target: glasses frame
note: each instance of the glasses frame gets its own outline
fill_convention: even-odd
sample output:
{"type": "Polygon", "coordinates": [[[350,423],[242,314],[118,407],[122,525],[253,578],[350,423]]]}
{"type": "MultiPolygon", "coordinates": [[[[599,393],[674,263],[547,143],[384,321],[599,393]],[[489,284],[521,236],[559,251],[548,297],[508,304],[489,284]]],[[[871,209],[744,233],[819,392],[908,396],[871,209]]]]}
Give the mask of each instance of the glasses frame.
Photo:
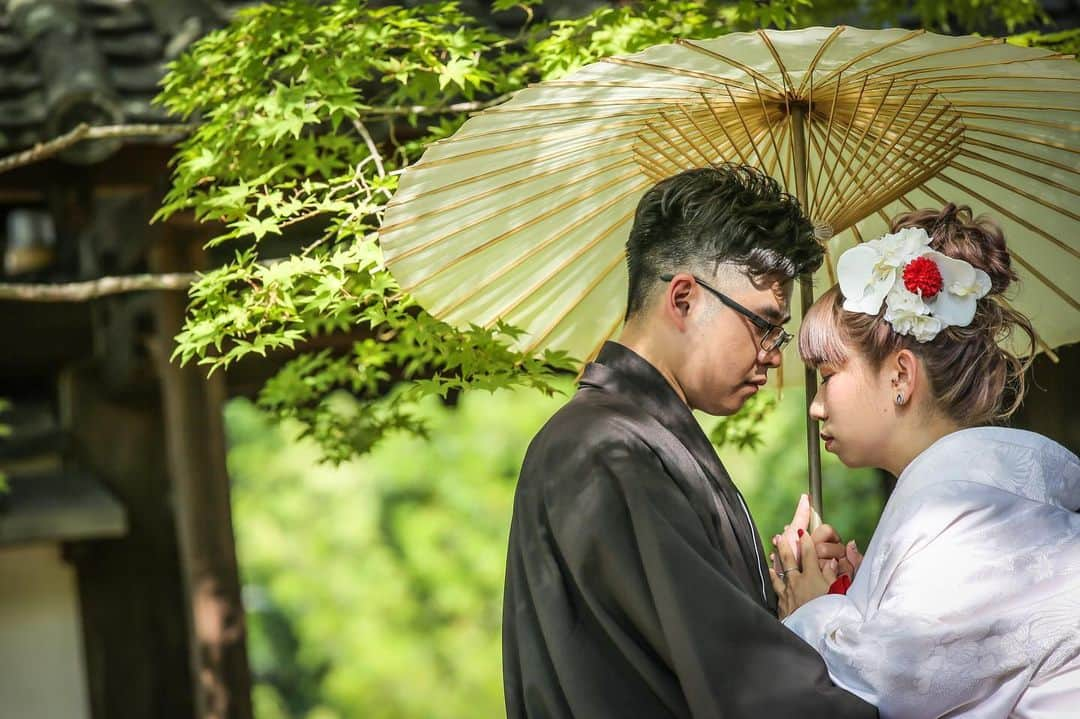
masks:
{"type": "MultiPolygon", "coordinates": [[[[785,331],[782,326],[773,324],[753,311],[745,307],[699,278],[695,275],[691,275],[695,282],[719,299],[723,303],[744,316],[763,333],[759,345],[765,352],[780,351],[793,339],[793,335],[785,331]],[[780,333],[767,345],[766,343],[774,332],[780,333]]],[[[661,281],[668,282],[674,280],[674,275],[669,273],[660,276],[661,281]]]]}

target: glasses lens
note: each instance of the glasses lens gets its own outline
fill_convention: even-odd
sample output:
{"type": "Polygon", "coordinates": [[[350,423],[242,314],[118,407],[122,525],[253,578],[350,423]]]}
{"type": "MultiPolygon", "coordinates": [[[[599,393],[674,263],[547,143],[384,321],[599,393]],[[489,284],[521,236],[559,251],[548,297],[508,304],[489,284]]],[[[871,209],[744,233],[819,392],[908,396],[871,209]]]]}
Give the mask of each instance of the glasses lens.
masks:
{"type": "Polygon", "coordinates": [[[790,340],[792,336],[779,327],[774,327],[762,338],[761,346],[767,351],[781,350],[790,340]]]}

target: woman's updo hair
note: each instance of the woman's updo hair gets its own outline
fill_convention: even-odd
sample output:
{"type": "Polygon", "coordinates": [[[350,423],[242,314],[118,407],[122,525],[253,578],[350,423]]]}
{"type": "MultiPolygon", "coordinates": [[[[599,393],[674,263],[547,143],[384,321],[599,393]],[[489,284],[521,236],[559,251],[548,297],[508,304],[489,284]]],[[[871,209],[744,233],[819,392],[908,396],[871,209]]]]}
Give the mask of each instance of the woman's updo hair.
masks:
{"type": "Polygon", "coordinates": [[[876,315],[845,311],[839,285],[822,294],[807,313],[799,333],[799,350],[803,360],[815,368],[827,363],[839,367],[847,360],[848,347],[857,351],[876,369],[891,352],[906,348],[922,359],[937,409],[964,427],[1003,422],[1021,405],[1026,390],[1025,373],[1034,355],[1036,337],[1029,319],[1007,305],[1002,295],[1016,279],[1001,228],[984,214],[973,219],[970,207],[948,204],[940,210],[917,210],[897,215],[891,222],[890,233],[909,227],[923,228],[931,238],[931,248],[987,272],[992,283],[989,294],[977,301],[974,319],[966,327],[947,326],[932,340],[921,344],[911,335],[899,335],[884,318],[885,303],[876,315]],[[1023,358],[1001,345],[1017,330],[1027,336],[1031,350],[1023,358]]]}

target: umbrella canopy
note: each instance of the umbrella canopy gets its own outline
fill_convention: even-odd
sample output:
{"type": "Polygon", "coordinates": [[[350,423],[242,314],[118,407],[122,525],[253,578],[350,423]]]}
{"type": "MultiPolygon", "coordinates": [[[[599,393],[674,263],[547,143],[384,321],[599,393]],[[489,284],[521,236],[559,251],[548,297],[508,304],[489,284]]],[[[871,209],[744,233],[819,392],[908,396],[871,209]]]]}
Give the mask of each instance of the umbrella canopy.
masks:
{"type": "MultiPolygon", "coordinates": [[[[586,360],[620,327],[627,295],[624,247],[638,199],[651,184],[680,171],[720,161],[740,162],[764,169],[804,202],[830,252],[814,283],[821,289],[833,285],[835,258],[851,244],[883,234],[890,216],[909,209],[941,206],[950,201],[992,214],[1003,226],[1023,283],[1013,303],[1032,318],[1046,348],[1080,339],[1080,261],[1077,214],[1080,89],[1077,66],[1071,57],[974,36],[950,37],[921,31],[822,28],[738,33],[707,41],[683,41],[592,64],[560,80],[528,87],[503,104],[472,117],[452,138],[432,145],[420,161],[405,172],[380,229],[385,261],[402,286],[433,314],[452,323],[491,326],[500,318],[526,330],[517,345],[525,349],[557,348],[586,360]]],[[[800,383],[802,373],[791,345],[783,384],[800,383]]]]}
{"type": "MultiPolygon", "coordinates": [[[[1075,211],[1080,160],[1080,74],[1072,57],[974,36],[952,37],[918,31],[834,28],[736,33],[708,41],[683,41],[597,62],[562,79],[527,88],[503,104],[474,116],[450,139],[431,146],[418,163],[405,172],[379,232],[386,262],[401,284],[431,313],[452,323],[492,326],[501,319],[525,330],[517,344],[522,350],[559,349],[589,360],[622,325],[627,289],[624,247],[640,195],[655,182],[687,169],[724,161],[756,166],[774,177],[803,204],[829,252],[814,282],[819,288],[834,285],[835,258],[850,245],[884,234],[890,217],[902,211],[954,203],[992,214],[1003,226],[1022,283],[1013,304],[1032,319],[1043,350],[1080,339],[1080,218],[1075,211]]],[[[807,431],[813,528],[821,518],[820,447],[816,422],[808,418],[807,431]]],[[[816,389],[814,372],[780,371],[780,386],[804,379],[808,403],[816,389]]],[[[813,289],[807,280],[792,313],[797,319],[812,301],[813,289]]],[[[799,367],[793,345],[784,360],[787,367],[799,367]]]]}

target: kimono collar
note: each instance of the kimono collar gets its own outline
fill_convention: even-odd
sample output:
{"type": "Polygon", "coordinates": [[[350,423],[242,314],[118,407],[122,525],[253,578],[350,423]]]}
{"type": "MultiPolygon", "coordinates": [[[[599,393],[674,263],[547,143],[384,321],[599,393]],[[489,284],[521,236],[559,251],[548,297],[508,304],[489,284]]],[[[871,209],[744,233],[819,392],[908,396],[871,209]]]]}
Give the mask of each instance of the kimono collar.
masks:
{"type": "Polygon", "coordinates": [[[598,388],[624,398],[645,411],[677,436],[722,486],[725,491],[731,491],[731,481],[721,464],[711,443],[686,403],[682,400],[666,378],[649,362],[627,347],[609,340],[604,345],[595,361],[587,365],[578,386],[598,388]]]}
{"type": "Polygon", "coordinates": [[[905,468],[898,480],[897,491],[914,492],[925,485],[951,481],[967,481],[994,487],[1039,502],[1056,506],[1074,512],[1080,510],[1080,459],[1063,446],[1044,436],[1024,430],[999,427],[978,427],[959,430],[942,437],[921,453],[905,468]]]}

